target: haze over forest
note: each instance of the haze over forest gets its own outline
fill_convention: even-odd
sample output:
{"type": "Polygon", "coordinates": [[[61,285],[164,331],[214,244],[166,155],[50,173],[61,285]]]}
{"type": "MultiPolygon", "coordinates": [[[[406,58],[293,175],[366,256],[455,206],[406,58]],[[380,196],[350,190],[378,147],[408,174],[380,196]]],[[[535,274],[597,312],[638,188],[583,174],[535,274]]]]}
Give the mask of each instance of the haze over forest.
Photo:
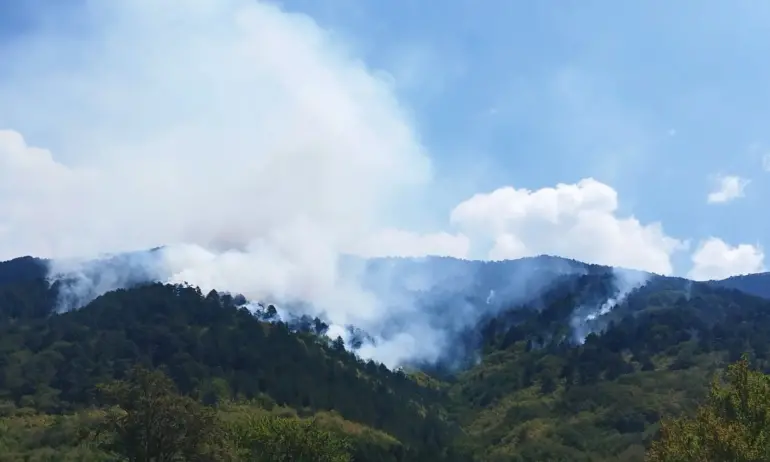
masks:
{"type": "Polygon", "coordinates": [[[0,455],[106,459],[114,448],[82,446],[72,436],[91,419],[109,421],[110,403],[93,398],[94,390],[156,387],[172,409],[246,423],[227,432],[228,449],[248,459],[252,438],[266,452],[273,436],[305,427],[270,427],[319,417],[326,430],[352,438],[356,460],[641,460],[667,416],[691,413],[704,398],[709,377],[746,353],[757,373],[768,372],[768,275],[763,248],[767,245],[770,150],[764,123],[768,116],[766,6],[652,2],[634,6],[603,1],[547,9],[517,2],[473,7],[460,0],[436,6],[399,0],[385,6],[336,0],[326,2],[237,0],[60,2],[0,2],[0,352],[0,428],[16,429],[0,437],[0,455]]]}

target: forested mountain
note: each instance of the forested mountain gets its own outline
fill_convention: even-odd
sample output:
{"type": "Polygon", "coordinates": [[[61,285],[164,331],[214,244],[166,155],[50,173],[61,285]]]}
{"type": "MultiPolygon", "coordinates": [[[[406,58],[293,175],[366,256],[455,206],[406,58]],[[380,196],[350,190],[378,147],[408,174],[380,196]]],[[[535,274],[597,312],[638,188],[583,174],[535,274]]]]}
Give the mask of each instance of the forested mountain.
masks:
{"type": "Polygon", "coordinates": [[[277,320],[273,309],[249,310],[241,297],[190,287],[149,282],[104,294],[80,309],[56,314],[58,284],[48,286],[45,261],[26,258],[0,264],[0,403],[0,460],[113,460],[99,450],[78,444],[76,429],[107,405],[97,392],[100,384],[129,379],[136,364],[167,374],[180,394],[216,409],[223,417],[270,413],[299,419],[311,417],[352,438],[352,460],[365,461],[543,461],[641,461],[662,416],[691,412],[707,391],[712,374],[748,351],[752,365],[770,372],[770,301],[737,290],[675,278],[652,277],[620,297],[616,270],[547,256],[512,262],[486,263],[445,259],[368,261],[372,284],[386,279],[376,276],[389,271],[402,277],[388,288],[421,292],[425,310],[450,305],[458,298],[480,310],[470,323],[452,324],[467,361],[421,365],[422,370],[391,370],[380,364],[358,358],[341,340],[326,337],[328,326],[320,319],[277,320]],[[616,304],[596,315],[596,309],[614,297],[616,304]],[[403,283],[432,274],[415,288],[403,283]],[[575,336],[578,323],[587,335],[575,336]]]}
{"type": "Polygon", "coordinates": [[[0,284],[4,285],[19,282],[27,282],[35,280],[45,278],[48,270],[47,261],[33,257],[25,256],[8,261],[0,262],[0,284]]]}
{"type": "Polygon", "coordinates": [[[136,363],[163,370],[172,378],[181,392],[211,403],[223,399],[250,400],[288,407],[307,413],[334,410],[345,419],[383,430],[398,439],[405,447],[388,449],[396,456],[418,460],[453,460],[427,454],[444,454],[454,431],[442,416],[442,393],[434,388],[422,386],[402,372],[389,370],[381,365],[360,360],[345,350],[341,340],[331,341],[323,335],[328,327],[316,319],[299,330],[292,330],[283,322],[266,322],[272,312],[254,313],[238,305],[233,297],[212,292],[203,295],[197,288],[156,284],[108,293],[81,309],[61,314],[43,315],[54,295],[42,282],[6,284],[0,289],[2,313],[0,326],[0,398],[17,407],[31,408],[48,413],[68,413],[98,404],[92,394],[98,384],[124,377],[136,363]]]}
{"type": "Polygon", "coordinates": [[[770,298],[770,272],[763,272],[765,273],[760,273],[736,276],[721,280],[711,282],[715,285],[739,290],[751,294],[765,298],[770,298]]]}
{"type": "Polygon", "coordinates": [[[644,448],[654,436],[657,423],[662,416],[691,410],[707,391],[711,375],[727,363],[738,360],[743,352],[749,352],[755,366],[764,371],[770,370],[770,305],[768,301],[735,291],[698,284],[682,286],[675,280],[654,281],[630,296],[601,335],[590,334],[582,345],[571,345],[558,341],[564,333],[564,319],[573,308],[576,293],[598,282],[585,278],[555,291],[545,310],[533,310],[522,320],[521,312],[513,311],[506,316],[515,316],[520,322],[505,322],[506,315],[494,320],[484,327],[485,351],[481,364],[460,374],[450,393],[461,422],[480,453],[486,453],[493,460],[508,460],[516,454],[523,460],[643,460],[644,448]]]}

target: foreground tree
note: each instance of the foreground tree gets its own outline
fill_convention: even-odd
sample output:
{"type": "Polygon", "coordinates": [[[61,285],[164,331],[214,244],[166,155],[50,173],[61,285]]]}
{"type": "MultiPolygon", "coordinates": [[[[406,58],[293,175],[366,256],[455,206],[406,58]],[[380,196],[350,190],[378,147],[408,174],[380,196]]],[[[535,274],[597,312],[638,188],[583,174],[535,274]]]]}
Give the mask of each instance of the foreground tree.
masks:
{"type": "Polygon", "coordinates": [[[350,458],[347,441],[335,433],[319,427],[313,421],[247,414],[227,425],[220,419],[215,410],[189,397],[180,395],[170,378],[161,372],[135,367],[125,381],[114,381],[99,388],[107,403],[113,406],[89,434],[99,448],[121,459],[136,462],[223,462],[240,460],[258,462],[348,462],[350,458]]]}
{"type": "Polygon", "coordinates": [[[659,440],[653,443],[648,454],[648,461],[655,462],[757,462],[770,460],[770,377],[750,368],[748,360],[745,356],[741,360],[728,368],[724,382],[716,378],[705,403],[694,417],[684,417],[662,421],[659,440]]]}
{"type": "Polygon", "coordinates": [[[178,394],[172,381],[162,372],[135,367],[126,381],[116,381],[99,388],[108,403],[115,405],[109,412],[93,434],[99,447],[109,452],[135,462],[190,461],[215,461],[231,459],[222,443],[225,439],[214,410],[203,405],[190,398],[178,394]]]}

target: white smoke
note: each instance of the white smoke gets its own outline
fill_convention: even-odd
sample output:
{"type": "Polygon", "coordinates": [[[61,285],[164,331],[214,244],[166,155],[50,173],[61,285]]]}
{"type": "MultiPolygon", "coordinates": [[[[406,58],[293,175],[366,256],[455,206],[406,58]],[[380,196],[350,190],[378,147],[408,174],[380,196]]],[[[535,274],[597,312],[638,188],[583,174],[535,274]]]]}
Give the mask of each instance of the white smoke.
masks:
{"type": "Polygon", "coordinates": [[[59,289],[56,310],[62,312],[82,307],[99,296],[107,292],[128,287],[135,284],[150,281],[161,281],[168,278],[168,274],[163,263],[162,254],[157,251],[127,253],[115,256],[106,256],[95,260],[76,258],[51,260],[48,264],[48,278],[51,283],[57,282],[62,285],[59,289]]]}
{"type": "Polygon", "coordinates": [[[589,334],[601,331],[606,326],[602,318],[610,313],[618,306],[624,302],[632,292],[646,285],[652,277],[650,273],[622,268],[612,268],[612,282],[615,293],[598,305],[576,307],[570,322],[573,332],[573,340],[582,344],[589,334]]]}
{"type": "MultiPolygon", "coordinates": [[[[390,228],[408,215],[414,200],[431,182],[431,164],[407,110],[398,103],[387,77],[356,59],[338,38],[305,15],[290,13],[271,3],[246,0],[112,0],[79,2],[57,12],[56,21],[40,21],[36,29],[0,49],[0,235],[0,258],[29,254],[54,258],[50,278],[67,280],[61,310],[82,305],[101,293],[147,278],[240,293],[252,300],[276,299],[288,306],[297,303],[334,324],[331,333],[341,334],[348,323],[383,334],[376,345],[365,345],[360,354],[394,365],[408,359],[433,360],[449,347],[450,333],[480,318],[476,302],[454,299],[440,318],[420,312],[412,293],[445,286],[458,290],[473,286],[475,275],[414,272],[404,290],[387,288],[388,274],[380,275],[381,288],[365,287],[355,266],[340,264],[344,253],[372,256],[433,254],[466,257],[470,250],[469,236],[461,233],[416,234],[390,228]],[[166,246],[155,252],[89,260],[103,254],[147,249],[166,246]]],[[[570,242],[571,248],[555,246],[562,254],[612,263],[632,247],[634,262],[669,270],[669,255],[677,245],[656,225],[644,226],[635,219],[616,220],[617,198],[613,189],[594,180],[532,192],[507,188],[489,205],[483,195],[461,204],[451,218],[458,225],[484,225],[489,217],[502,217],[499,232],[509,237],[515,232],[529,241],[516,247],[521,255],[535,255],[553,243],[570,242]],[[613,242],[606,252],[588,244],[613,242]],[[522,220],[534,216],[536,228],[526,228],[522,220]],[[635,244],[621,240],[632,235],[635,244]]],[[[507,280],[488,301],[492,310],[526,290],[507,280]]]]}
{"type": "Polygon", "coordinates": [[[1,125],[18,131],[0,130],[0,253],[8,257],[24,254],[55,258],[51,278],[67,272],[69,292],[61,306],[77,305],[131,279],[116,269],[97,269],[87,258],[166,245],[152,261],[152,274],[162,279],[236,292],[258,299],[268,295],[287,301],[310,300],[338,324],[377,322],[378,301],[358,287],[354,278],[340,279],[338,257],[349,248],[358,248],[403,209],[402,199],[430,182],[431,164],[405,110],[396,99],[387,80],[350,55],[343,44],[305,15],[288,13],[272,3],[235,0],[164,1],[120,0],[105,2],[85,2],[64,11],[56,23],[42,22],[40,28],[1,51],[0,61],[11,64],[0,81],[1,125]],[[78,22],[77,37],[59,24],[78,22]],[[21,133],[53,151],[36,148],[21,133]]]}

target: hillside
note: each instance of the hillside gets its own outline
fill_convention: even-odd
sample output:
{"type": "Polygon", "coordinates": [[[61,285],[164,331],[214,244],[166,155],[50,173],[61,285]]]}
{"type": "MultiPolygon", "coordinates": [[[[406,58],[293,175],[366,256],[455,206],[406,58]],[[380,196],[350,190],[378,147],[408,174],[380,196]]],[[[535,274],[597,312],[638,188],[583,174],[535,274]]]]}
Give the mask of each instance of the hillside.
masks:
{"type": "Polygon", "coordinates": [[[420,292],[419,305],[438,328],[449,329],[456,346],[437,362],[416,364],[423,372],[392,371],[380,364],[359,359],[341,341],[325,337],[328,326],[320,319],[277,321],[269,307],[255,313],[244,306],[244,299],[213,291],[204,295],[198,288],[151,283],[103,294],[79,310],[56,314],[58,285],[47,286],[44,261],[26,258],[0,264],[0,402],[0,426],[7,429],[0,446],[21,458],[51,450],[76,460],[86,460],[78,448],[67,446],[72,429],[91,408],[103,406],[94,393],[98,384],[125,377],[135,363],[166,372],[183,394],[218,408],[220,413],[280,413],[302,417],[316,416],[356,437],[355,461],[470,460],[462,454],[472,453],[477,461],[641,461],[662,416],[691,411],[704,396],[712,374],[747,351],[758,368],[770,370],[770,301],[740,291],[676,278],[653,277],[621,298],[619,271],[548,256],[510,262],[488,263],[443,259],[410,260],[386,259],[367,262],[371,284],[384,281],[383,272],[401,276],[379,290],[420,292]],[[453,321],[444,313],[458,306],[465,307],[463,322],[453,321]],[[618,303],[595,316],[613,297],[618,303]],[[415,288],[406,282],[422,280],[415,288]]]}
{"type": "Polygon", "coordinates": [[[5,285],[0,324],[0,399],[18,408],[28,408],[47,413],[71,413],[95,404],[93,392],[97,385],[124,376],[133,365],[139,363],[166,371],[183,393],[208,402],[226,399],[262,401],[288,407],[306,415],[334,409],[344,419],[378,429],[393,436],[403,447],[398,460],[453,460],[442,456],[451,438],[452,429],[441,416],[441,393],[436,389],[420,385],[405,374],[371,362],[361,361],[345,350],[341,342],[331,341],[322,335],[327,327],[317,319],[304,330],[292,332],[287,324],[263,322],[269,313],[253,313],[238,305],[233,297],[212,292],[205,295],[195,288],[157,284],[108,293],[80,310],[40,317],[51,290],[45,292],[39,284],[5,285]]]}
{"type": "Polygon", "coordinates": [[[628,313],[611,323],[603,335],[589,335],[583,345],[568,346],[558,340],[564,333],[565,318],[575,303],[575,295],[597,282],[587,279],[552,293],[553,301],[543,311],[532,310],[527,318],[515,312],[520,321],[513,324],[505,322],[505,317],[497,318],[484,327],[485,354],[480,364],[461,374],[450,390],[456,415],[469,434],[469,441],[490,460],[561,460],[566,461],[613,460],[624,461],[643,460],[644,448],[655,434],[657,422],[663,416],[691,410],[706,393],[712,374],[748,351],[761,371],[770,369],[770,302],[738,292],[716,288],[703,284],[694,284],[689,291],[671,286],[671,280],[654,281],[628,298],[615,314],[628,313]]]}
{"type": "Polygon", "coordinates": [[[751,274],[731,277],[726,279],[712,282],[715,285],[738,290],[764,298],[770,298],[770,272],[763,273],[751,274]]]}

